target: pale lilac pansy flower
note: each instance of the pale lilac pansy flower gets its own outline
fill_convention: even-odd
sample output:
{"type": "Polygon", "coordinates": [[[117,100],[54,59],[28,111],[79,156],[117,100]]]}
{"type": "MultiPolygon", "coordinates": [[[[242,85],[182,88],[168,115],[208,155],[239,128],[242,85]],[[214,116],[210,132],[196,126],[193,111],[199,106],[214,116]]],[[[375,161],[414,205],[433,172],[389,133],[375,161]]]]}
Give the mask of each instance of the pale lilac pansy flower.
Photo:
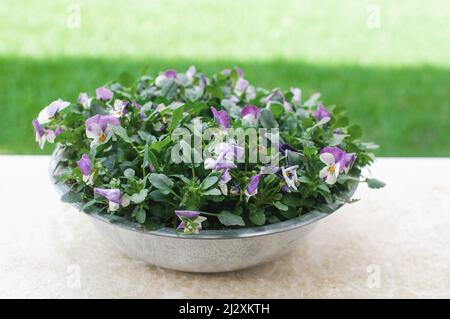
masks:
{"type": "Polygon", "coordinates": [[[82,105],[84,109],[90,109],[92,99],[90,98],[89,97],[87,93],[83,92],[81,93],[80,93],[78,98],[77,101],[80,105],[82,105]]]}
{"type": "Polygon", "coordinates": [[[106,101],[112,99],[113,95],[113,93],[112,91],[105,87],[100,87],[96,89],[96,98],[99,100],[106,101]]]}
{"type": "Polygon", "coordinates": [[[119,206],[126,207],[130,204],[130,200],[129,196],[123,195],[119,189],[112,189],[94,188],[94,193],[104,197],[108,200],[109,207],[109,211],[116,211],[121,207],[119,206]]]}
{"type": "Polygon", "coordinates": [[[83,180],[86,184],[91,185],[93,184],[93,180],[94,174],[92,174],[93,168],[92,163],[88,155],[89,154],[83,154],[80,160],[77,161],[77,164],[83,176],[83,180]]]}
{"type": "Polygon", "coordinates": [[[128,103],[123,101],[119,99],[116,99],[112,110],[110,110],[110,114],[115,117],[118,118],[122,117],[125,113],[125,109],[128,103]]]}
{"type": "Polygon", "coordinates": [[[131,105],[137,109],[137,110],[141,110],[142,108],[142,107],[139,103],[138,104],[136,100],[132,100],[132,101],[131,105]]]}
{"type": "Polygon", "coordinates": [[[223,110],[218,111],[215,107],[211,106],[211,110],[213,114],[215,122],[224,128],[226,129],[230,127],[230,121],[229,116],[227,112],[223,110]]]}
{"type": "Polygon", "coordinates": [[[46,142],[53,143],[55,139],[58,134],[62,133],[62,129],[58,128],[56,130],[46,129],[43,128],[37,119],[32,120],[32,124],[34,128],[36,141],[41,149],[44,147],[46,142]]]}
{"type": "Polygon", "coordinates": [[[238,185],[234,180],[231,184],[230,188],[229,193],[233,195],[240,195],[240,189],[238,185]]]}
{"type": "Polygon", "coordinates": [[[339,163],[340,171],[339,170],[340,173],[344,172],[348,172],[352,167],[356,159],[356,155],[353,153],[347,153],[343,150],[338,147],[324,147],[320,152],[321,154],[326,153],[332,154],[335,160],[335,163],[339,163]]]}
{"type": "Polygon", "coordinates": [[[185,74],[185,75],[191,84],[194,79],[194,77],[197,71],[196,72],[196,67],[192,65],[192,66],[189,67],[185,74]]]}
{"type": "Polygon", "coordinates": [[[102,115],[98,114],[86,120],[85,124],[86,126],[86,136],[91,139],[92,139],[91,146],[92,147],[102,144],[110,137],[112,136],[112,132],[109,126],[120,126],[119,120],[113,116],[109,115],[102,115]]]}
{"type": "Polygon", "coordinates": [[[231,176],[229,172],[230,169],[236,168],[235,161],[241,159],[244,154],[244,148],[232,143],[226,143],[222,142],[215,145],[214,150],[214,154],[218,157],[215,159],[211,157],[205,159],[204,164],[205,169],[210,169],[221,173],[221,178],[219,182],[219,187],[224,195],[227,195],[228,191],[227,184],[231,179],[231,176]]]}
{"type": "Polygon", "coordinates": [[[335,157],[332,154],[328,153],[323,153],[321,154],[320,155],[320,159],[326,166],[320,171],[319,176],[324,179],[326,183],[332,185],[336,183],[339,174],[340,168],[341,163],[335,161],[335,157]]]}
{"type": "Polygon", "coordinates": [[[247,102],[251,101],[255,99],[257,95],[256,94],[256,90],[254,86],[250,85],[249,85],[246,91],[246,93],[245,98],[247,102]]]}
{"type": "Polygon", "coordinates": [[[300,106],[301,104],[302,94],[302,90],[299,88],[291,88],[290,90],[292,94],[292,103],[297,106],[300,106]]]}
{"type": "Polygon", "coordinates": [[[177,74],[176,70],[170,69],[168,70],[167,70],[158,75],[155,80],[155,84],[159,87],[161,87],[165,81],[169,79],[176,80],[177,76],[177,74]]]}
{"type": "Polygon", "coordinates": [[[306,107],[310,108],[317,105],[321,96],[321,94],[319,93],[315,93],[311,95],[308,100],[305,101],[303,105],[306,107]]]}
{"type": "Polygon", "coordinates": [[[228,169],[223,170],[223,171],[220,179],[218,185],[222,193],[222,194],[226,196],[228,193],[228,188],[227,184],[232,178],[229,172],[229,169],[228,169]]]}
{"type": "Polygon", "coordinates": [[[297,173],[298,165],[294,165],[296,166],[292,166],[285,168],[283,167],[281,170],[282,175],[287,186],[291,189],[297,190],[298,182],[298,177],[297,173]]]}
{"type": "Polygon", "coordinates": [[[260,172],[259,174],[252,176],[248,185],[245,191],[245,194],[248,202],[249,198],[257,194],[258,190],[259,183],[262,175],[260,172]]]}
{"type": "Polygon", "coordinates": [[[222,142],[214,145],[214,153],[217,157],[215,160],[211,157],[205,159],[204,163],[205,169],[210,169],[218,171],[234,168],[236,168],[235,161],[241,159],[244,154],[244,148],[232,143],[228,143],[222,142]]]}
{"type": "Polygon", "coordinates": [[[177,228],[178,231],[181,231],[185,233],[199,233],[199,232],[202,228],[202,227],[201,223],[205,221],[207,218],[199,215],[202,213],[198,211],[184,210],[176,210],[175,213],[177,216],[181,221],[177,228]]]}
{"type": "Polygon", "coordinates": [[[261,110],[257,107],[253,105],[249,104],[248,104],[241,110],[242,122],[245,126],[253,126],[257,124],[260,114],[261,110]]]}
{"type": "Polygon", "coordinates": [[[48,122],[60,111],[64,109],[71,104],[69,102],[61,100],[63,99],[59,99],[52,102],[47,106],[42,109],[39,114],[37,120],[38,120],[40,124],[44,124],[48,122]]]}
{"type": "Polygon", "coordinates": [[[315,113],[314,112],[314,117],[315,117],[317,121],[321,121],[327,119],[328,119],[328,122],[331,118],[331,113],[321,104],[320,104],[317,109],[315,113]]]}
{"type": "Polygon", "coordinates": [[[234,92],[237,96],[241,96],[247,89],[249,85],[249,82],[243,78],[240,77],[236,82],[234,90],[234,92]]]}
{"type": "Polygon", "coordinates": [[[239,77],[242,78],[244,77],[244,73],[242,69],[239,67],[235,67],[235,69],[239,77]]]}

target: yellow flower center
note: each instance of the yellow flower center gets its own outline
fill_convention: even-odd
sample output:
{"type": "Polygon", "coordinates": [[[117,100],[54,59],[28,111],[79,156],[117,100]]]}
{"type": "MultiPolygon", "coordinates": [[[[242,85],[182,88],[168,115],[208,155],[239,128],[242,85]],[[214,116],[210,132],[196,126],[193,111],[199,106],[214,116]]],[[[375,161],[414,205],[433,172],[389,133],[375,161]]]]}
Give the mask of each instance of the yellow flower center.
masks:
{"type": "Polygon", "coordinates": [[[106,139],[106,136],[103,132],[99,137],[99,141],[100,143],[104,143],[106,139]]]}
{"type": "Polygon", "coordinates": [[[328,171],[330,174],[334,174],[335,172],[335,166],[333,165],[329,165],[328,167],[328,171]]]}

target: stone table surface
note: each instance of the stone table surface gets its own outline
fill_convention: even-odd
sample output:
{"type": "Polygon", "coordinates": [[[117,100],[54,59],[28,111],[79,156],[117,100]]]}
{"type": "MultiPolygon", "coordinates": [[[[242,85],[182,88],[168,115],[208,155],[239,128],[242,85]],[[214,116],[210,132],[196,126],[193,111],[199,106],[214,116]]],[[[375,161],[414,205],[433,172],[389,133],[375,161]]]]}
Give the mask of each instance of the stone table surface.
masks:
{"type": "Polygon", "coordinates": [[[96,232],[88,217],[60,201],[47,176],[48,156],[0,156],[0,297],[41,298],[246,298],[423,298],[427,297],[450,298],[450,159],[414,158],[380,158],[371,168],[373,175],[387,183],[387,187],[381,190],[371,190],[362,184],[354,197],[362,199],[354,204],[345,206],[336,213],[322,220],[309,236],[293,252],[274,262],[237,272],[213,274],[194,274],[167,270],[132,260],[96,232]]]}

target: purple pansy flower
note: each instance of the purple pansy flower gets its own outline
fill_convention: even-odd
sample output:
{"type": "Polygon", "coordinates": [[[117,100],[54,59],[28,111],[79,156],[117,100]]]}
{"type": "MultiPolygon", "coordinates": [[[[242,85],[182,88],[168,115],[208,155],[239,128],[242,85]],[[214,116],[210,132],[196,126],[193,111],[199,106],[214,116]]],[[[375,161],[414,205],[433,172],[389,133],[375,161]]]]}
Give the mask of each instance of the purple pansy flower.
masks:
{"type": "Polygon", "coordinates": [[[128,206],[130,202],[130,200],[128,196],[122,196],[121,191],[118,189],[110,189],[94,188],[94,193],[104,197],[108,200],[109,204],[109,210],[111,211],[115,211],[119,209],[121,205],[124,207],[128,206]]]}
{"type": "Polygon", "coordinates": [[[92,184],[93,179],[93,175],[91,175],[91,173],[93,168],[92,163],[88,155],[89,154],[83,154],[80,160],[77,161],[77,164],[83,176],[83,181],[88,184],[92,184]]]}
{"type": "Polygon", "coordinates": [[[235,195],[239,195],[240,193],[240,189],[238,185],[235,181],[233,181],[231,186],[230,189],[229,193],[235,195]]]}
{"type": "Polygon", "coordinates": [[[245,191],[245,195],[247,196],[247,200],[252,196],[256,195],[258,190],[258,186],[262,175],[260,172],[259,174],[252,176],[246,190],[245,191]]]}
{"type": "Polygon", "coordinates": [[[256,125],[257,122],[261,111],[259,108],[253,105],[249,104],[247,104],[241,111],[242,120],[245,125],[251,126],[256,125]]]}
{"type": "Polygon", "coordinates": [[[176,70],[172,69],[168,69],[170,70],[163,71],[165,72],[163,73],[166,78],[170,78],[175,79],[177,77],[177,73],[176,70]]]}
{"type": "Polygon", "coordinates": [[[135,101],[137,100],[132,100],[132,101],[131,105],[137,109],[137,110],[141,110],[142,108],[142,106],[135,101]]]}
{"type": "Polygon", "coordinates": [[[111,130],[108,126],[120,126],[119,120],[113,116],[109,115],[102,115],[98,114],[86,120],[85,124],[86,126],[86,133],[87,137],[92,139],[91,147],[104,143],[112,134],[111,130]]]}
{"type": "Polygon", "coordinates": [[[202,228],[201,223],[206,220],[206,217],[200,216],[201,212],[197,211],[185,210],[176,210],[175,213],[181,221],[182,222],[178,225],[177,230],[182,231],[185,233],[199,233],[199,232],[202,228]]]}
{"type": "Polygon", "coordinates": [[[228,189],[227,184],[232,178],[229,172],[229,169],[224,169],[223,171],[219,182],[218,185],[224,196],[225,194],[225,197],[228,193],[228,189]]]}
{"type": "Polygon", "coordinates": [[[43,149],[44,146],[47,138],[44,130],[37,119],[34,119],[32,122],[35,132],[36,142],[38,142],[40,148],[43,149]]]}
{"type": "Polygon", "coordinates": [[[107,88],[105,87],[100,87],[96,89],[96,96],[98,100],[102,100],[105,101],[110,100],[113,96],[113,92],[107,88]]]}
{"type": "Polygon", "coordinates": [[[185,73],[186,76],[189,81],[192,82],[197,71],[196,72],[196,67],[192,65],[192,66],[189,67],[185,73]]]}
{"type": "Polygon", "coordinates": [[[300,88],[291,88],[290,90],[293,95],[292,98],[292,102],[296,105],[300,105],[301,103],[302,92],[300,88]]]}
{"type": "Polygon", "coordinates": [[[230,122],[228,113],[225,111],[224,110],[218,111],[215,107],[211,106],[211,110],[213,114],[214,118],[215,121],[221,126],[226,129],[230,127],[230,122]]]}
{"type": "Polygon", "coordinates": [[[40,124],[44,124],[48,122],[52,118],[60,111],[70,105],[70,102],[64,101],[61,99],[59,99],[52,102],[47,106],[41,110],[39,114],[37,119],[40,124]]]}
{"type": "Polygon", "coordinates": [[[125,102],[119,99],[116,99],[112,110],[110,110],[110,114],[115,117],[118,118],[122,117],[126,112],[125,109],[128,104],[129,103],[125,101],[125,102]]]}
{"type": "Polygon", "coordinates": [[[321,103],[314,114],[314,115],[317,121],[320,121],[326,118],[331,119],[331,114],[321,103]]]}
{"type": "Polygon", "coordinates": [[[77,101],[80,105],[82,105],[85,109],[89,109],[91,104],[91,100],[93,99],[90,99],[87,93],[83,92],[81,93],[80,93],[78,98],[77,101]]]}
{"type": "Polygon", "coordinates": [[[283,178],[285,181],[287,186],[291,189],[297,190],[298,181],[298,177],[297,173],[298,165],[294,165],[296,166],[293,166],[285,168],[283,166],[282,170],[282,174],[283,178]]]}
{"type": "Polygon", "coordinates": [[[325,183],[332,185],[336,183],[341,167],[341,162],[336,161],[335,157],[330,153],[325,152],[320,154],[320,160],[326,165],[319,173],[319,177],[325,179],[325,183]]]}
{"type": "Polygon", "coordinates": [[[244,77],[244,73],[242,69],[239,67],[235,67],[235,69],[239,77],[242,78],[244,77]]]}
{"type": "Polygon", "coordinates": [[[39,146],[42,150],[45,145],[45,142],[53,143],[55,139],[58,134],[62,133],[62,129],[60,128],[55,129],[57,130],[45,129],[43,128],[37,119],[34,119],[32,122],[33,127],[34,127],[36,142],[38,142],[39,146]]]}
{"type": "Polygon", "coordinates": [[[356,160],[356,155],[353,153],[347,153],[338,147],[324,147],[320,152],[320,154],[327,153],[329,153],[334,156],[335,162],[340,164],[340,171],[341,173],[347,170],[347,171],[351,169],[355,160],[356,160]]]}
{"type": "Polygon", "coordinates": [[[176,80],[177,78],[177,74],[176,70],[170,69],[169,69],[158,75],[155,80],[155,84],[159,87],[161,87],[164,81],[168,80],[169,79],[176,80]]]}
{"type": "Polygon", "coordinates": [[[235,168],[235,160],[241,159],[244,154],[244,148],[235,144],[229,143],[217,143],[214,148],[214,152],[217,157],[216,159],[210,158],[205,158],[204,165],[205,169],[210,169],[218,171],[235,168]]]}
{"type": "Polygon", "coordinates": [[[234,90],[235,94],[238,96],[242,95],[247,89],[249,85],[249,82],[243,78],[240,77],[236,82],[234,90]]]}

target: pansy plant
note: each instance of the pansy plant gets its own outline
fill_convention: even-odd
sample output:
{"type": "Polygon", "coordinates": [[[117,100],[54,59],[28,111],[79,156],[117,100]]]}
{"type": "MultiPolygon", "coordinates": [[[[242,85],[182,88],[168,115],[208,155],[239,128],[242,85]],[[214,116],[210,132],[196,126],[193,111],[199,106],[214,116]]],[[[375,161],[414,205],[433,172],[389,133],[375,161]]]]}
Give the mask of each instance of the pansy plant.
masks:
{"type": "Polygon", "coordinates": [[[375,158],[372,152],[376,145],[362,142],[362,128],[350,123],[342,108],[321,101],[320,94],[314,93],[309,97],[299,88],[269,90],[252,85],[239,67],[227,69],[210,78],[193,66],[182,72],[170,68],[153,76],[143,75],[135,81],[114,82],[97,88],[92,93],[82,92],[74,103],[58,99],[46,106],[32,122],[37,142],[42,149],[46,143],[57,143],[60,156],[57,174],[58,180],[69,186],[71,196],[65,196],[65,200],[81,202],[84,211],[94,210],[108,216],[115,215],[141,225],[146,228],[172,227],[180,234],[198,233],[203,229],[221,229],[258,226],[290,219],[337,201],[352,202],[347,196],[357,182],[366,182],[370,187],[379,188],[385,184],[375,179],[365,177],[363,168],[371,164],[375,158]],[[201,157],[201,162],[176,162],[171,158],[178,142],[174,134],[179,128],[193,132],[194,138],[187,149],[197,146],[208,152],[189,153],[193,157],[201,157]],[[229,134],[249,129],[278,129],[278,138],[271,132],[263,133],[272,145],[251,145],[244,137],[240,143],[229,134]],[[257,159],[269,149],[271,159],[277,159],[276,163],[249,160],[251,152],[257,152],[257,159]],[[196,139],[210,129],[217,133],[214,139],[196,139]],[[199,120],[202,125],[194,127],[199,120]]]}

